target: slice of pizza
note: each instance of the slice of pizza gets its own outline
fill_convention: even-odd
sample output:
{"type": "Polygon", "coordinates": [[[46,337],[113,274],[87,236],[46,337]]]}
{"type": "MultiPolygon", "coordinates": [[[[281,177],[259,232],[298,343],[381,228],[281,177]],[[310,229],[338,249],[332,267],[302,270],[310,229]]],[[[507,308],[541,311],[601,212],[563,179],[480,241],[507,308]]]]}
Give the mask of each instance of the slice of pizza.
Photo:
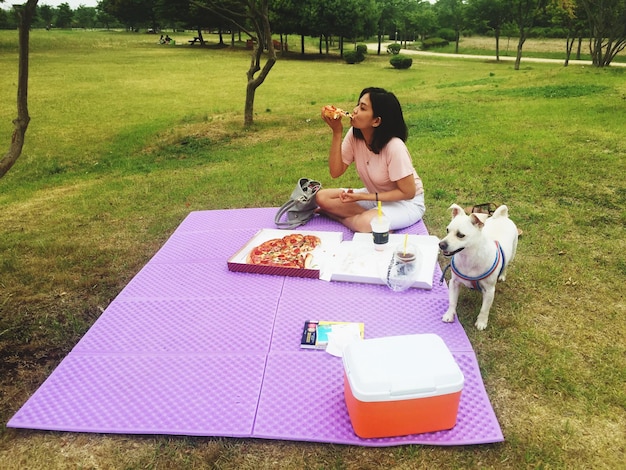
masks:
{"type": "Polygon", "coordinates": [[[352,117],[350,113],[342,109],[332,105],[325,105],[323,109],[324,116],[334,119],[339,119],[344,116],[350,118],[352,117]]]}

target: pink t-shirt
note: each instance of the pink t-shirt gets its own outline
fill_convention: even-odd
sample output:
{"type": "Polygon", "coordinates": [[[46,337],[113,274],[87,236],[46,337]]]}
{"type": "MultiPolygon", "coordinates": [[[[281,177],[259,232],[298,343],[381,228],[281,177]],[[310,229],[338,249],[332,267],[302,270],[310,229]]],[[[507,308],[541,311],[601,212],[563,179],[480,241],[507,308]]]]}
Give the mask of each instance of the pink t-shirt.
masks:
{"type": "Polygon", "coordinates": [[[384,192],[393,190],[397,188],[397,181],[411,174],[415,175],[416,195],[424,193],[422,182],[413,166],[411,156],[404,142],[399,138],[393,137],[381,151],[378,155],[368,149],[364,140],[355,138],[351,127],[342,141],[342,159],[345,164],[349,165],[354,162],[359,176],[369,193],[384,192]]]}

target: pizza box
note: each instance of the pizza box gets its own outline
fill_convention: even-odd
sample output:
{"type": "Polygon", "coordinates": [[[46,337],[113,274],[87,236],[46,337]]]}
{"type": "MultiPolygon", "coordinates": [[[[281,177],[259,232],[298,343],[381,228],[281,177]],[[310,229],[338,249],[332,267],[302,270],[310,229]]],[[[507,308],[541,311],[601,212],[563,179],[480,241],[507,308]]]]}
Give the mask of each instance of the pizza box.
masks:
{"type": "MultiPolygon", "coordinates": [[[[328,266],[328,276],[331,281],[353,282],[385,285],[387,271],[393,254],[394,248],[404,243],[406,234],[390,234],[388,243],[383,251],[375,251],[371,233],[355,233],[352,241],[343,241],[336,252],[332,266],[328,266]]],[[[421,259],[415,281],[411,287],[429,290],[433,288],[433,278],[439,250],[437,237],[424,235],[408,235],[407,243],[415,245],[419,250],[421,259]]]]}
{"type": "Polygon", "coordinates": [[[239,250],[227,261],[228,269],[234,272],[244,272],[295,277],[314,278],[319,278],[321,270],[327,265],[333,254],[342,241],[344,235],[340,232],[330,232],[299,230],[267,229],[261,229],[255,235],[246,245],[239,250]],[[282,238],[291,234],[314,235],[320,238],[321,243],[312,253],[313,258],[310,268],[303,269],[255,265],[246,262],[249,252],[255,247],[268,240],[276,238],[282,238]]]}

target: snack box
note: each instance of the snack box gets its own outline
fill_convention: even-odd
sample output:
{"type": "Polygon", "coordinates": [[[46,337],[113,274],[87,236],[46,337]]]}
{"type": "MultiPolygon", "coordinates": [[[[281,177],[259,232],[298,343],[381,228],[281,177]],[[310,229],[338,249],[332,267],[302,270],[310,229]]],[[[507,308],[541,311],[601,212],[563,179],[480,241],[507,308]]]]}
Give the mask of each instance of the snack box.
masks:
{"type": "MultiPolygon", "coordinates": [[[[387,271],[394,249],[402,244],[406,236],[402,234],[390,234],[387,246],[381,251],[375,251],[371,233],[355,233],[352,241],[344,241],[338,249],[332,265],[329,269],[331,281],[339,281],[375,284],[385,284],[387,271]]],[[[418,248],[420,255],[420,264],[416,279],[411,287],[429,290],[433,288],[434,271],[439,251],[439,240],[436,236],[420,235],[409,235],[407,241],[418,248]]]]}
{"type": "Polygon", "coordinates": [[[260,229],[255,235],[246,245],[239,250],[227,261],[228,269],[235,272],[244,272],[285,276],[311,278],[319,278],[321,270],[341,243],[344,235],[340,232],[329,232],[298,230],[266,229],[260,229]],[[306,269],[289,268],[255,265],[246,262],[249,252],[255,247],[268,240],[276,238],[282,238],[291,234],[314,235],[319,237],[321,241],[320,245],[312,252],[313,258],[310,268],[306,269]]]}
{"type": "Polygon", "coordinates": [[[464,382],[464,376],[451,353],[441,338],[434,334],[416,334],[368,339],[348,344],[343,353],[344,377],[344,396],[354,431],[360,438],[376,438],[409,435],[451,429],[456,425],[459,404],[464,382]]]}

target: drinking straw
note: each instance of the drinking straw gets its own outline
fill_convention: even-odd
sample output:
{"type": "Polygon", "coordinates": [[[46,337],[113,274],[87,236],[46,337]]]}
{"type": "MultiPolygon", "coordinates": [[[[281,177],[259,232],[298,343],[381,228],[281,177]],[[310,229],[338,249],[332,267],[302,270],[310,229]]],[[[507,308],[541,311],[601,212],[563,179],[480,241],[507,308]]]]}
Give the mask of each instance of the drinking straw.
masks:
{"type": "Polygon", "coordinates": [[[378,218],[379,222],[382,216],[382,202],[380,201],[378,201],[378,218]]]}
{"type": "Polygon", "coordinates": [[[408,238],[408,234],[405,234],[404,241],[404,250],[403,255],[406,255],[406,251],[408,238]]]}

